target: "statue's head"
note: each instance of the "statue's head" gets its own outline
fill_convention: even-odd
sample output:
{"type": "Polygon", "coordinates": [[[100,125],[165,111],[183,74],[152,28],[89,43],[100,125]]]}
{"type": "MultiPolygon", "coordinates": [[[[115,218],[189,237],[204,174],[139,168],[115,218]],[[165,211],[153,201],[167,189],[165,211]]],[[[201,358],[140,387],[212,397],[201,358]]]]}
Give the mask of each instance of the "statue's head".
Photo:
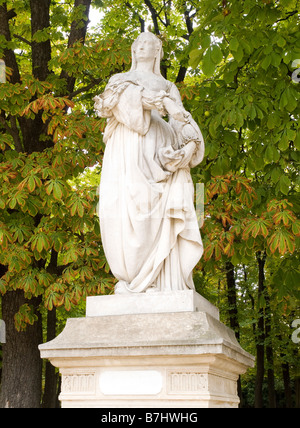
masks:
{"type": "Polygon", "coordinates": [[[155,74],[160,75],[160,63],[164,53],[163,52],[162,44],[161,40],[152,33],[148,32],[144,32],[138,36],[132,45],[132,64],[131,71],[135,70],[139,61],[148,61],[153,60],[153,71],[155,74]]]}

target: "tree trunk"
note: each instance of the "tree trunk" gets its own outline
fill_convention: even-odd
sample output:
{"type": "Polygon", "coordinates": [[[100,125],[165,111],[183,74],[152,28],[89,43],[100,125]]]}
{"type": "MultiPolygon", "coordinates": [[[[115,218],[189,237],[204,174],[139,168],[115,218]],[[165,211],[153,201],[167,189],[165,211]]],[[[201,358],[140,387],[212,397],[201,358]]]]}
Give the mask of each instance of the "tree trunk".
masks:
{"type": "Polygon", "coordinates": [[[229,260],[226,264],[226,268],[227,290],[227,298],[229,307],[229,311],[230,326],[234,331],[237,339],[239,340],[240,336],[240,330],[238,317],[237,300],[236,286],[235,277],[234,266],[229,260]]]}
{"type": "MultiPolygon", "coordinates": [[[[84,44],[86,36],[87,30],[89,13],[91,4],[91,0],[75,0],[74,4],[74,8],[81,6],[85,7],[85,14],[86,20],[78,22],[74,21],[71,26],[71,30],[68,42],[68,48],[71,48],[75,43],[80,42],[84,44]]],[[[67,94],[72,94],[76,80],[76,76],[71,76],[63,70],[61,74],[61,78],[66,80],[67,94]]]]}
{"type": "Polygon", "coordinates": [[[32,72],[34,77],[42,81],[46,80],[49,74],[48,64],[51,59],[51,48],[50,37],[48,40],[41,42],[36,42],[34,39],[35,34],[39,31],[42,31],[50,27],[50,6],[51,0],[30,0],[31,16],[31,31],[33,39],[32,44],[32,72]]]}
{"type": "Polygon", "coordinates": [[[258,317],[257,329],[256,346],[256,360],[257,368],[255,388],[255,408],[263,408],[263,389],[264,373],[265,369],[264,364],[264,349],[265,337],[264,314],[264,308],[262,304],[261,300],[264,296],[265,282],[264,269],[266,258],[266,253],[262,254],[259,251],[257,254],[258,268],[259,272],[258,279],[258,302],[259,306],[258,317]]]}
{"type": "Polygon", "coordinates": [[[282,369],[284,385],[285,394],[286,404],[286,408],[291,408],[293,407],[292,402],[292,395],[291,384],[290,375],[289,364],[287,363],[283,363],[282,365],[282,369]]]}
{"type": "Polygon", "coordinates": [[[268,381],[268,390],[269,408],[276,408],[276,394],[275,386],[274,363],[274,358],[272,340],[271,334],[272,332],[271,322],[272,320],[272,316],[270,304],[270,298],[268,293],[266,289],[265,296],[266,303],[265,318],[265,328],[266,350],[266,357],[268,365],[267,375],[268,381]]]}
{"type": "MultiPolygon", "coordinates": [[[[6,323],[7,335],[7,342],[3,347],[3,364],[0,403],[0,407],[22,408],[26,407],[35,408],[40,407],[41,399],[41,385],[42,363],[37,345],[42,344],[42,323],[39,314],[39,321],[32,326],[28,326],[25,332],[18,333],[14,324],[14,315],[24,303],[34,306],[36,312],[41,301],[41,297],[32,299],[28,301],[21,290],[9,291],[2,297],[2,317],[6,323]]],[[[41,152],[45,149],[53,146],[53,141],[51,137],[44,138],[47,133],[47,125],[42,122],[41,113],[37,113],[34,119],[28,119],[24,117],[19,117],[15,119],[20,126],[20,133],[19,138],[22,142],[23,147],[15,147],[17,151],[22,151],[26,153],[41,152]]],[[[40,42],[32,40],[32,73],[34,78],[42,81],[47,79],[50,73],[48,64],[51,59],[51,43],[50,39],[40,42]]],[[[31,33],[33,37],[38,31],[42,31],[50,26],[50,12],[51,0],[30,0],[31,18],[31,33]]],[[[74,0],[74,7],[85,6],[86,19],[81,22],[73,21],[69,37],[69,47],[78,41],[84,42],[87,29],[89,11],[91,0],[74,0]]],[[[21,78],[14,50],[6,48],[4,52],[4,59],[7,65],[11,70],[10,84],[20,83],[21,78]]],[[[0,35],[10,42],[11,36],[9,20],[13,16],[7,12],[7,5],[5,1],[0,6],[0,35]]],[[[67,93],[72,92],[75,84],[76,77],[70,76],[63,71],[60,77],[66,79],[67,93]]],[[[41,218],[36,216],[35,221],[37,227],[41,218]]],[[[48,379],[53,377],[48,374],[48,379]]]]}
{"type": "Polygon", "coordinates": [[[41,397],[41,380],[42,364],[38,348],[38,345],[42,343],[42,326],[41,317],[37,310],[40,303],[40,298],[33,299],[28,301],[21,290],[11,292],[7,292],[2,298],[2,317],[6,324],[6,344],[3,344],[3,367],[0,400],[0,408],[39,408],[41,397]],[[31,326],[29,325],[25,332],[18,332],[15,327],[14,316],[18,311],[21,306],[26,303],[33,304],[39,320],[31,326]]]}
{"type": "MultiPolygon", "coordinates": [[[[43,399],[42,408],[56,408],[57,402],[57,398],[58,378],[55,367],[48,361],[46,362],[45,377],[45,385],[43,399]]],[[[48,311],[47,318],[47,342],[53,340],[56,336],[56,307],[52,311],[48,311]]]]}
{"type": "MultiPolygon", "coordinates": [[[[15,54],[13,50],[5,48],[4,51],[4,59],[6,66],[10,68],[12,73],[10,80],[10,82],[14,84],[20,81],[20,75],[17,63],[15,54]]],[[[0,7],[0,35],[2,36],[9,42],[11,41],[11,37],[9,25],[9,19],[7,9],[7,5],[5,1],[0,7]]]]}
{"type": "MultiPolygon", "coordinates": [[[[229,308],[230,327],[232,328],[238,341],[240,338],[240,329],[238,316],[237,299],[236,285],[235,278],[234,265],[230,261],[226,261],[226,268],[227,290],[227,297],[229,308]]],[[[241,379],[239,376],[238,383],[238,394],[240,398],[240,408],[243,404],[242,393],[241,383],[241,379]]]]}
{"type": "Polygon", "coordinates": [[[295,408],[300,408],[300,376],[298,375],[296,375],[295,382],[295,391],[296,401],[295,408]]]}

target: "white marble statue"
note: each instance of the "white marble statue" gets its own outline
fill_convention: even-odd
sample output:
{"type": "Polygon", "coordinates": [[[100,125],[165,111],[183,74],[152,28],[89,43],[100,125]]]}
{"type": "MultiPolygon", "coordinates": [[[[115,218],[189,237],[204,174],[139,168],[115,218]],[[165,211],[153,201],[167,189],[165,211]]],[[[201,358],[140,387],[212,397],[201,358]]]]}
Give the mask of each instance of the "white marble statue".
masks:
{"type": "Polygon", "coordinates": [[[189,113],[184,109],[179,92],[174,84],[164,79],[160,72],[160,62],[163,56],[162,42],[151,33],[142,33],[132,45],[132,66],[130,71],[112,76],[103,94],[95,98],[95,108],[99,116],[108,118],[104,139],[106,145],[101,176],[99,212],[103,247],[112,272],[119,281],[115,288],[115,293],[136,293],[194,289],[192,274],[194,268],[203,254],[203,247],[194,206],[194,189],[189,168],[197,166],[204,158],[204,143],[200,129],[189,113]],[[168,122],[162,117],[169,116],[168,122]]]}

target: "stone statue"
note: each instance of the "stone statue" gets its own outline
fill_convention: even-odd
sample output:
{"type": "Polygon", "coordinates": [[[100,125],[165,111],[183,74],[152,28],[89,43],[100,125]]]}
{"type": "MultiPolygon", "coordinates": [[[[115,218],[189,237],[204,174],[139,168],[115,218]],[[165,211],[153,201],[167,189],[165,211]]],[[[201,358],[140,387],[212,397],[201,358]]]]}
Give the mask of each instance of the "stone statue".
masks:
{"type": "Polygon", "coordinates": [[[132,66],[130,71],[115,75],[111,78],[103,94],[95,98],[95,109],[100,117],[108,118],[104,139],[106,145],[101,176],[99,214],[103,247],[112,272],[119,281],[115,288],[115,293],[136,293],[194,289],[192,274],[194,268],[203,254],[203,247],[194,206],[194,189],[189,169],[199,164],[204,158],[204,142],[200,129],[189,113],[184,109],[179,92],[174,84],[164,79],[160,72],[160,62],[163,56],[162,42],[151,33],[142,33],[132,45],[132,66]],[[168,122],[162,117],[169,116],[168,122]]]}

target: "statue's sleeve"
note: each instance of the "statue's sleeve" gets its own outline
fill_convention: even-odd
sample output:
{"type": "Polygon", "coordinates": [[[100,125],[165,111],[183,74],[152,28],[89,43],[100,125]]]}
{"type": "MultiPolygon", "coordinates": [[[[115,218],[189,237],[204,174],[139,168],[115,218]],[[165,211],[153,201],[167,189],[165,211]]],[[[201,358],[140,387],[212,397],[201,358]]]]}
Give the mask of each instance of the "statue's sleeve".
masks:
{"type": "Polygon", "coordinates": [[[157,110],[160,114],[162,116],[167,116],[167,112],[165,107],[164,104],[164,98],[168,96],[167,92],[166,92],[162,90],[160,92],[156,92],[144,89],[142,93],[142,99],[143,105],[146,110],[157,110]]]}
{"type": "Polygon", "coordinates": [[[95,109],[100,117],[108,118],[110,119],[106,130],[105,140],[107,140],[118,122],[125,125],[130,129],[144,136],[148,131],[150,126],[151,116],[151,112],[143,107],[143,88],[131,81],[127,81],[117,75],[111,78],[104,92],[99,96],[95,97],[95,109]]]}
{"type": "Polygon", "coordinates": [[[99,117],[106,118],[111,118],[113,115],[113,110],[117,104],[119,100],[120,94],[128,87],[129,83],[124,81],[117,75],[111,78],[108,83],[103,93],[98,96],[94,98],[95,103],[94,107],[99,117]]]}

